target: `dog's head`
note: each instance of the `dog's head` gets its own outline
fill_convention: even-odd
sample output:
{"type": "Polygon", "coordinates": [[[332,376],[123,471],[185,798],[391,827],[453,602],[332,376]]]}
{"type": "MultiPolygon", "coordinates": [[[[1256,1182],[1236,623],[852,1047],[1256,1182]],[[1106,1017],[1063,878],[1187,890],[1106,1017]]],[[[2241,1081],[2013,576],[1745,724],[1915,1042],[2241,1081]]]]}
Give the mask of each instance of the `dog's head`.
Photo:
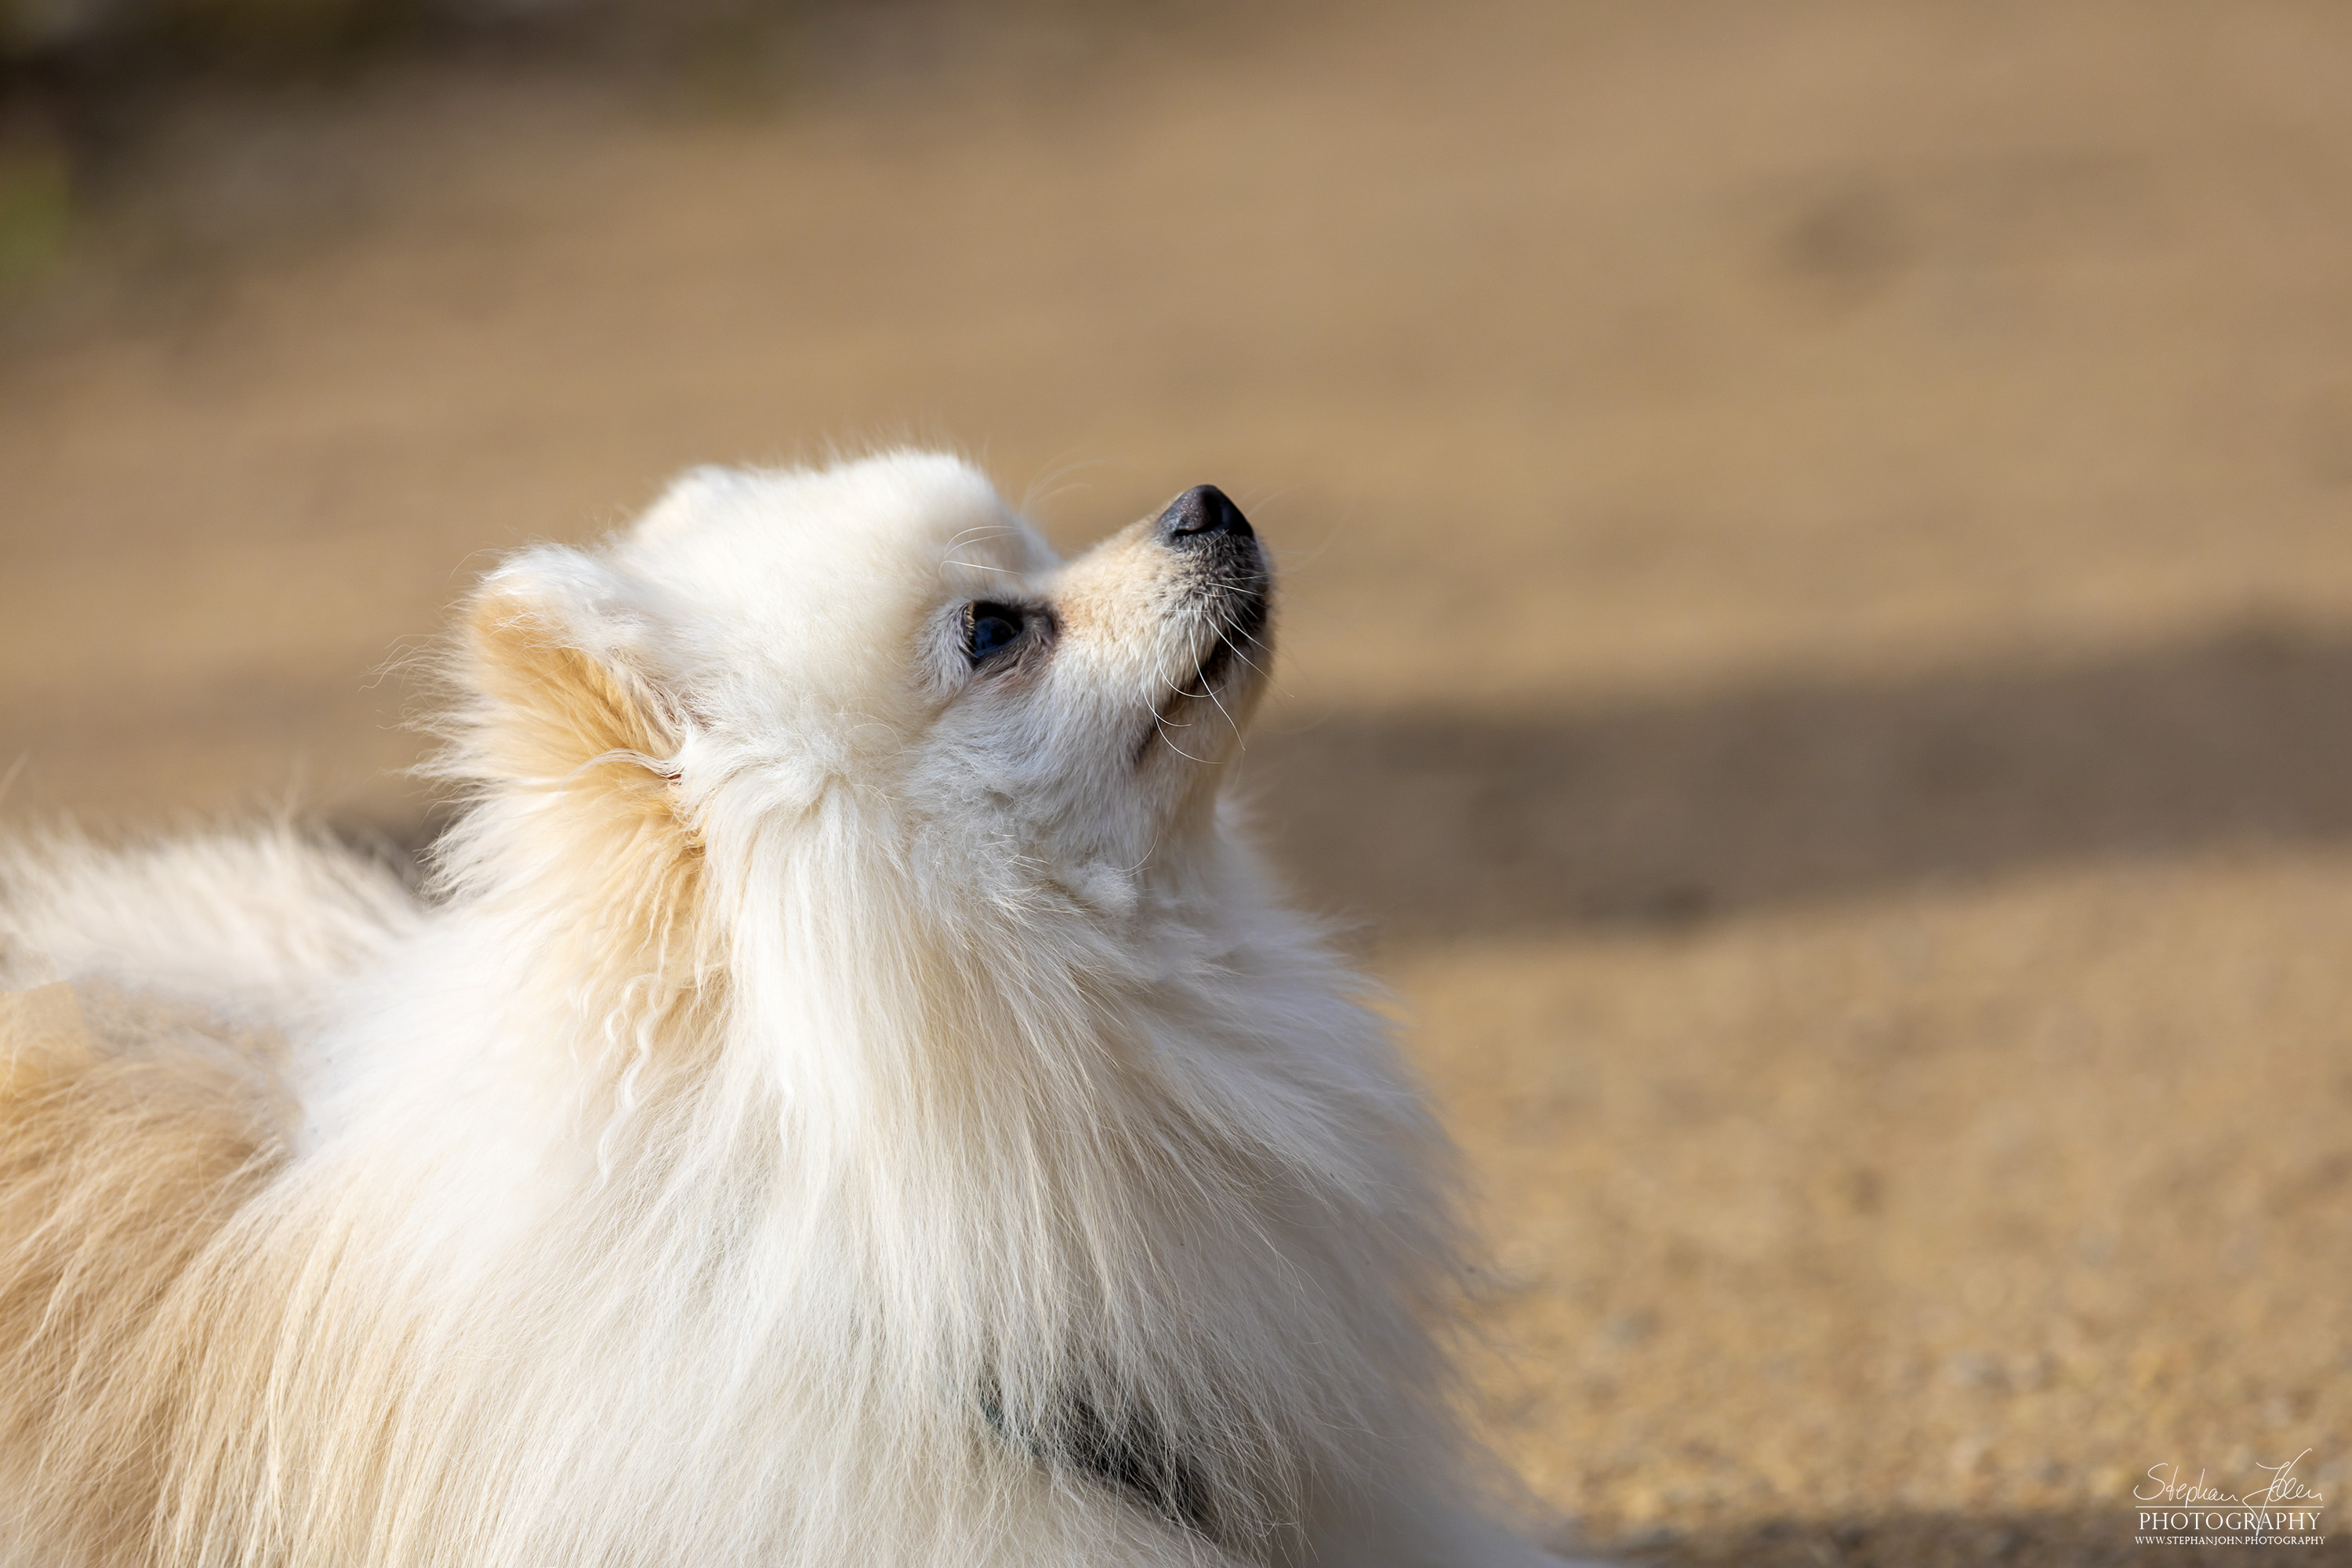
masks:
{"type": "Polygon", "coordinates": [[[1151,862],[1179,862],[1213,833],[1217,787],[1261,689],[1270,647],[1268,559],[1249,524],[1220,490],[1202,485],[1066,563],[967,464],[945,456],[898,453],[814,471],[698,470],[684,476],[636,525],[593,552],[546,546],[520,555],[484,582],[468,617],[470,709],[458,768],[493,789],[668,853],[686,853],[715,829],[839,831],[846,809],[881,853],[923,858],[926,886],[963,884],[996,900],[1048,889],[1092,908],[1122,908],[1151,862]]]}

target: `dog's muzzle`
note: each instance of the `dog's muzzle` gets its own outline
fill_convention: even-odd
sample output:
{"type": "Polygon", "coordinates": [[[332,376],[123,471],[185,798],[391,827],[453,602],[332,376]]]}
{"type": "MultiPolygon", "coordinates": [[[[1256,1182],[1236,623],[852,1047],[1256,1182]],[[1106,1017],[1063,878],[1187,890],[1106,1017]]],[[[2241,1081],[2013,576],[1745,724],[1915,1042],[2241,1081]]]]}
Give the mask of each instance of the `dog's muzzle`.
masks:
{"type": "Polygon", "coordinates": [[[1160,542],[1187,563],[1192,600],[1223,641],[1238,635],[1255,637],[1265,629],[1271,577],[1265,554],[1248,520],[1225,494],[1215,486],[1202,484],[1182,492],[1161,514],[1156,526],[1160,542]]]}

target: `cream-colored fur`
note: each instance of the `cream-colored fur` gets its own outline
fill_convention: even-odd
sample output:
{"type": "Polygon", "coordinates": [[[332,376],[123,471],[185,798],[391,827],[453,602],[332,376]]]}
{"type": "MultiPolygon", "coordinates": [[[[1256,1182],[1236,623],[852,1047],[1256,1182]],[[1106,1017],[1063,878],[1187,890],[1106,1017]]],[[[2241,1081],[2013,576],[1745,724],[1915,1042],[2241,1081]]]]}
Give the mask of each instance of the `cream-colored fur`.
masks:
{"type": "Polygon", "coordinates": [[[960,461],[899,453],[814,472],[697,472],[600,551],[530,550],[488,578],[467,613],[443,770],[468,796],[423,903],[366,862],[285,829],[107,854],[68,837],[18,843],[0,870],[0,1545],[8,1567],[415,1564],[506,1568],[890,1564],[1526,1564],[1549,1561],[1484,1519],[1449,1405],[1442,1341],[1457,1279],[1444,1142],[1352,977],[1271,890],[1219,791],[1268,658],[1256,545],[1208,558],[1145,521],[1066,565],[960,461]],[[1025,609],[1021,646],[977,659],[965,642],[974,601],[1025,609]]]}

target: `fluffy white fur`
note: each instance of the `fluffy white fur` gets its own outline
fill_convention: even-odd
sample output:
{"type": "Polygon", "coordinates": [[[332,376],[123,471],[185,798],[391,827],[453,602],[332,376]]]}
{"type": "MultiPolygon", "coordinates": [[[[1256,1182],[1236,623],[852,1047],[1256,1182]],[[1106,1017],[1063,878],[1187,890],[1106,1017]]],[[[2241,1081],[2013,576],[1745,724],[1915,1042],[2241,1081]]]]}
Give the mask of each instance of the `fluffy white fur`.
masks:
{"type": "Polygon", "coordinates": [[[1213,571],[1147,521],[1066,565],[961,462],[900,453],[814,472],[696,471],[601,550],[530,550],[480,585],[453,665],[463,691],[442,769],[468,797],[423,903],[366,861],[286,829],[106,854],[68,837],[18,842],[0,866],[0,1563],[576,1568],[670,1565],[1529,1564],[1550,1561],[1484,1519],[1449,1404],[1442,1341],[1457,1279],[1444,1142],[1352,976],[1276,897],[1219,793],[1268,658],[1256,544],[1213,571]],[[1024,644],[976,663],[963,641],[972,601],[1025,607],[1024,644]]]}

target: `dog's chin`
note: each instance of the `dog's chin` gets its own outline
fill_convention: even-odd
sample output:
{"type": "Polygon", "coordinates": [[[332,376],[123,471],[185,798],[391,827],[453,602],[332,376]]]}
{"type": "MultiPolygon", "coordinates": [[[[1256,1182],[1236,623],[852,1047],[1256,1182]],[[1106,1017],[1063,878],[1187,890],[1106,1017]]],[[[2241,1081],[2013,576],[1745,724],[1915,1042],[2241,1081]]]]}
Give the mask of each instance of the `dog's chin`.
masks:
{"type": "Polygon", "coordinates": [[[1242,746],[1265,684],[1264,672],[1270,654],[1263,595],[1253,595],[1244,612],[1204,622],[1190,656],[1163,677],[1162,688],[1141,727],[1132,758],[1137,765],[1212,766],[1226,760],[1242,746]]]}

